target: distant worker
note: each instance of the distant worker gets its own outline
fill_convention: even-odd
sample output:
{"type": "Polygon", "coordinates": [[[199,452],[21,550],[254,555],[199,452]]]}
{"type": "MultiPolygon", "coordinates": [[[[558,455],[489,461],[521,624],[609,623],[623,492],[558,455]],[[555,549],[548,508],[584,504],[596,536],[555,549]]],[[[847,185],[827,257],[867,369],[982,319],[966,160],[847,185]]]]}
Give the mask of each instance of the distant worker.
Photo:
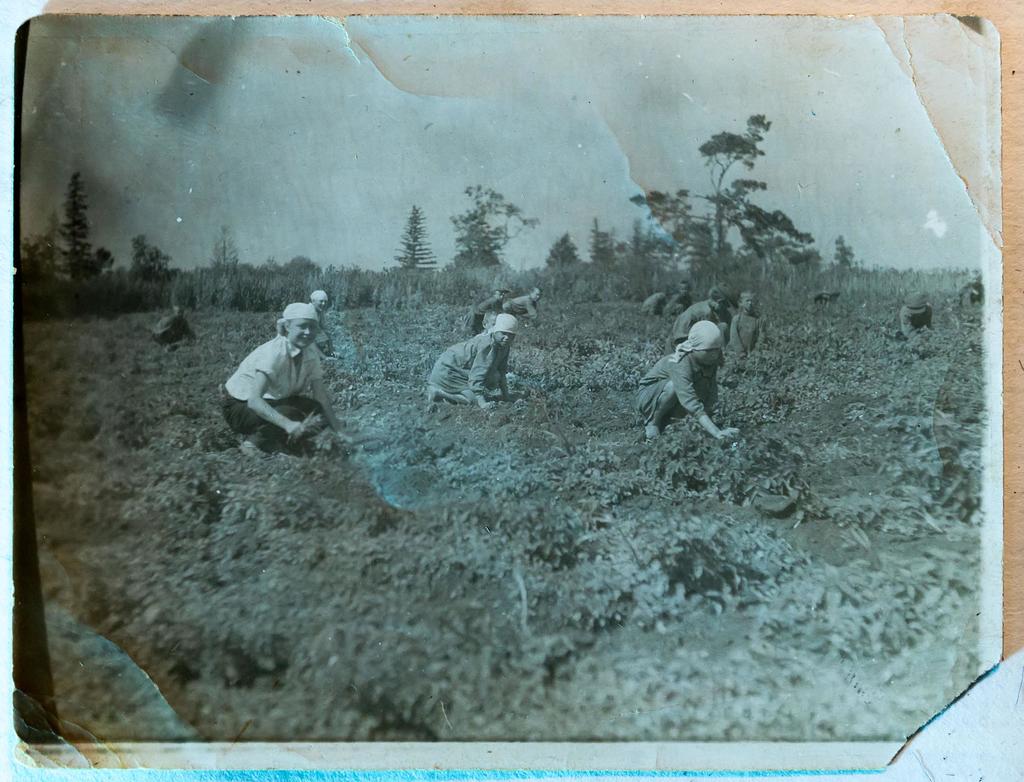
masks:
{"type": "Polygon", "coordinates": [[[172,345],[185,340],[193,341],[195,336],[180,307],[175,304],[171,314],[162,318],[152,330],[153,339],[158,343],[164,345],[172,345]]]}
{"type": "Polygon", "coordinates": [[[646,298],[642,303],[640,309],[641,313],[645,315],[660,315],[663,311],[669,295],[664,292],[655,292],[646,298]]]}
{"type": "Polygon", "coordinates": [[[316,310],[318,325],[315,341],[316,346],[324,357],[334,357],[335,353],[327,322],[327,311],[329,307],[329,296],[324,290],[315,290],[310,297],[310,301],[316,310]]]}
{"type": "Polygon", "coordinates": [[[692,305],[692,290],[689,282],[683,280],[674,293],[670,294],[664,306],[664,314],[670,317],[676,317],[692,305]]]}
{"type": "Polygon", "coordinates": [[[710,418],[716,404],[718,395],[717,372],[722,359],[723,339],[718,324],[708,321],[698,321],[691,329],[686,340],[677,345],[673,354],[661,358],[641,380],[635,399],[636,409],[643,422],[645,437],[649,440],[657,438],[672,419],[687,415],[695,415],[701,427],[716,439],[735,439],[739,433],[735,428],[719,428],[710,418]]]}
{"type": "Polygon", "coordinates": [[[526,317],[530,319],[536,319],[538,316],[537,306],[541,297],[541,290],[535,287],[529,294],[509,299],[504,302],[502,306],[504,313],[520,318],[526,317]]]}
{"type": "Polygon", "coordinates": [[[822,291],[815,294],[813,298],[814,303],[819,306],[827,306],[835,302],[839,298],[840,292],[838,291],[822,291]]]}
{"type": "Polygon", "coordinates": [[[494,407],[494,398],[497,393],[502,401],[510,401],[507,383],[507,369],[510,350],[518,328],[518,322],[514,316],[503,313],[498,315],[489,330],[470,339],[447,348],[436,361],[428,379],[426,395],[428,402],[445,401],[457,404],[476,404],[484,410],[494,407]]]}
{"type": "Polygon", "coordinates": [[[932,308],[928,300],[927,294],[923,292],[915,292],[907,297],[899,312],[900,330],[904,337],[908,337],[925,329],[932,329],[932,308]]]}
{"type": "Polygon", "coordinates": [[[731,323],[730,340],[730,345],[738,357],[743,358],[755,349],[760,336],[761,328],[761,320],[758,310],[756,297],[753,292],[747,291],[740,294],[738,311],[731,323]]]}
{"type": "Polygon", "coordinates": [[[694,303],[680,314],[675,321],[671,334],[671,347],[687,339],[690,330],[695,323],[702,321],[708,321],[718,324],[723,336],[723,345],[728,342],[732,314],[729,307],[731,297],[731,293],[725,286],[715,285],[709,290],[708,299],[694,303]]]}
{"type": "Polygon", "coordinates": [[[471,312],[468,321],[470,333],[474,336],[483,332],[485,316],[492,312],[501,312],[504,304],[512,292],[504,288],[496,288],[491,296],[476,305],[471,312]]]}
{"type": "Polygon", "coordinates": [[[980,276],[976,276],[961,288],[959,293],[960,305],[965,306],[983,303],[983,286],[980,276]]]}
{"type": "Polygon", "coordinates": [[[340,433],[341,425],[331,406],[323,378],[319,352],[313,347],[318,321],[316,309],[311,303],[294,303],[287,306],[277,324],[278,336],[253,350],[224,385],[223,415],[230,428],[246,438],[242,444],[243,450],[270,452],[291,450],[305,438],[318,432],[322,423],[319,419],[321,415],[333,430],[340,433]]]}

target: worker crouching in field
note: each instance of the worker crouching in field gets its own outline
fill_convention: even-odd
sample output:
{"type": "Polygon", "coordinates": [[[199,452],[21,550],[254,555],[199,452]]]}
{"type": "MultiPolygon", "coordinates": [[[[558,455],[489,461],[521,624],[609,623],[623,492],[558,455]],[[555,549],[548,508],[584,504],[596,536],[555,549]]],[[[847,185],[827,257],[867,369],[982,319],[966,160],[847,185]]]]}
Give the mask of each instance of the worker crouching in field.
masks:
{"type": "Polygon", "coordinates": [[[899,312],[900,330],[903,337],[908,338],[924,329],[932,329],[932,308],[925,293],[917,292],[907,296],[899,312]]]}
{"type": "Polygon", "coordinates": [[[744,358],[755,349],[761,333],[761,323],[755,294],[749,291],[744,291],[740,296],[738,312],[733,319],[731,324],[729,344],[739,358],[744,358]]]}
{"type": "Polygon", "coordinates": [[[690,330],[695,323],[702,321],[708,321],[718,325],[722,333],[723,345],[728,343],[732,315],[729,304],[732,297],[728,289],[723,286],[715,285],[709,290],[708,299],[694,303],[681,313],[675,320],[671,335],[671,348],[687,339],[690,330]]]}
{"type": "Polygon", "coordinates": [[[502,401],[509,401],[509,395],[506,378],[509,353],[518,327],[518,322],[515,317],[502,313],[497,316],[493,325],[489,331],[452,346],[445,350],[435,363],[428,380],[426,396],[428,402],[445,401],[458,404],[475,403],[484,410],[494,407],[493,397],[498,393],[502,401]]]}
{"type": "Polygon", "coordinates": [[[224,386],[223,414],[232,430],[244,436],[243,448],[270,452],[289,450],[307,436],[317,433],[323,424],[317,419],[322,415],[334,432],[340,432],[341,426],[331,406],[324,383],[319,353],[314,345],[318,321],[316,308],[310,303],[294,303],[287,306],[277,325],[278,336],[253,350],[243,361],[224,386]],[[303,395],[308,389],[313,398],[303,395]]]}
{"type": "Polygon", "coordinates": [[[541,292],[539,288],[534,288],[529,294],[509,299],[504,302],[502,306],[503,312],[518,318],[525,318],[536,319],[538,316],[537,306],[541,297],[541,292]]]}
{"type": "Polygon", "coordinates": [[[735,428],[720,428],[709,418],[718,399],[717,371],[722,361],[723,338],[718,324],[708,321],[700,321],[691,328],[687,338],[676,346],[675,353],[660,359],[642,379],[636,397],[636,408],[644,423],[646,439],[657,438],[671,419],[688,414],[696,416],[701,427],[716,439],[735,439],[739,433],[735,428]]]}
{"type": "Polygon", "coordinates": [[[164,345],[175,345],[184,340],[193,341],[195,336],[180,307],[175,304],[171,314],[162,318],[152,330],[153,339],[158,343],[164,345]]]}
{"type": "Polygon", "coordinates": [[[310,301],[316,311],[318,325],[315,340],[316,347],[324,357],[334,357],[335,353],[332,339],[327,328],[327,311],[329,307],[329,296],[324,290],[315,290],[310,297],[310,301]]]}
{"type": "Polygon", "coordinates": [[[493,294],[488,298],[474,306],[468,320],[469,332],[474,336],[480,334],[484,331],[484,322],[486,315],[492,312],[501,312],[504,305],[512,292],[507,289],[499,288],[494,290],[493,294]]]}
{"type": "Polygon", "coordinates": [[[668,294],[660,291],[652,294],[642,301],[640,309],[642,315],[661,315],[668,299],[668,294]]]}
{"type": "Polygon", "coordinates": [[[959,299],[961,306],[968,306],[982,303],[983,299],[983,285],[980,276],[975,275],[972,280],[963,286],[959,292],[959,299]]]}
{"type": "Polygon", "coordinates": [[[692,297],[692,291],[689,282],[683,281],[679,285],[675,291],[670,293],[664,305],[664,314],[674,318],[683,312],[693,304],[692,297]]]}

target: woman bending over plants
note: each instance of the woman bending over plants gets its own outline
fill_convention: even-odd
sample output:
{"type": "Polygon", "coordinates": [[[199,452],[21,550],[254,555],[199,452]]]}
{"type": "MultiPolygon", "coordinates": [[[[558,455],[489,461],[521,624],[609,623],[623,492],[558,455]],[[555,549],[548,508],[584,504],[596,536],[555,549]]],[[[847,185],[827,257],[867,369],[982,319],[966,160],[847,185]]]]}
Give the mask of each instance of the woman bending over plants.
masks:
{"type": "Polygon", "coordinates": [[[254,349],[242,362],[223,388],[223,414],[231,430],[244,436],[243,449],[270,452],[290,450],[304,438],[322,429],[321,415],[335,432],[340,432],[341,425],[332,408],[324,383],[319,353],[314,344],[319,321],[316,308],[310,303],[294,303],[285,308],[282,318],[277,321],[278,336],[254,349]]]}
{"type": "Polygon", "coordinates": [[[653,439],[659,436],[670,420],[689,414],[695,416],[703,429],[716,439],[734,439],[740,434],[736,428],[720,428],[711,420],[710,415],[717,401],[717,370],[722,362],[723,336],[718,324],[705,320],[696,323],[690,328],[687,338],[676,345],[675,353],[661,358],[641,380],[636,397],[636,408],[644,423],[646,439],[653,439]]]}
{"type": "Polygon", "coordinates": [[[481,409],[491,409],[495,403],[493,399],[497,393],[502,401],[509,401],[509,395],[506,378],[509,353],[518,327],[517,318],[503,313],[497,316],[490,330],[446,349],[435,363],[428,380],[426,394],[428,402],[445,401],[457,404],[476,403],[481,409]]]}

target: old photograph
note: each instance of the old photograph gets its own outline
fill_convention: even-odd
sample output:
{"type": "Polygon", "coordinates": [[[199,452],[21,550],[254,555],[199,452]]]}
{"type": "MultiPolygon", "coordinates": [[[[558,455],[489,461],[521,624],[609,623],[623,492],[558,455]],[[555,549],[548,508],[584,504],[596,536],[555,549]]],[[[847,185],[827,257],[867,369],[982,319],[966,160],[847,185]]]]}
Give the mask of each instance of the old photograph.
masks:
{"type": "Polygon", "coordinates": [[[740,17],[36,17],[21,30],[17,152],[15,665],[17,730],[27,742],[903,742],[999,661],[1001,527],[999,37],[988,21],[942,15],[910,18],[740,17]]]}

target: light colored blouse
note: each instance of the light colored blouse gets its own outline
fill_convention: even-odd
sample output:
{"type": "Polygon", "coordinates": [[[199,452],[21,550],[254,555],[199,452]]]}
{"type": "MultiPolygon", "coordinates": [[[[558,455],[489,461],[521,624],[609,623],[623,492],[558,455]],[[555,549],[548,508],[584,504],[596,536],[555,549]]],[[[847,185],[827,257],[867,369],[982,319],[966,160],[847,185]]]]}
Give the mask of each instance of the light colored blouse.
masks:
{"type": "Polygon", "coordinates": [[[308,388],[313,380],[322,380],[323,374],[318,352],[313,346],[304,350],[292,346],[285,336],[279,336],[253,350],[243,361],[225,385],[227,392],[236,399],[243,401],[248,400],[256,383],[258,374],[264,375],[268,382],[262,398],[277,400],[300,394],[308,388]]]}

